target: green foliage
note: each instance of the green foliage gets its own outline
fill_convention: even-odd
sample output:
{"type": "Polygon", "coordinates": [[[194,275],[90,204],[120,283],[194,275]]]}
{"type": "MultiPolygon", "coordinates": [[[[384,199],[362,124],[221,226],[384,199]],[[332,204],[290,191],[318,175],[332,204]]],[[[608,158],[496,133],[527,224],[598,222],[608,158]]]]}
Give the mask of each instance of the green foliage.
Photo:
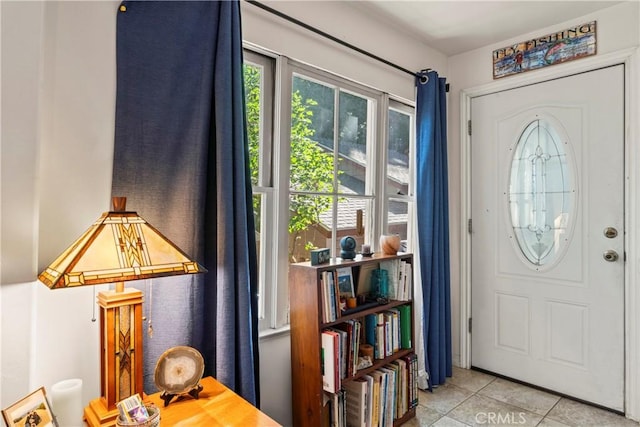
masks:
{"type": "MultiPolygon", "coordinates": [[[[317,104],[314,100],[308,99],[303,102],[300,92],[296,91],[292,96],[292,116],[290,166],[290,189],[298,191],[324,193],[331,192],[333,188],[333,154],[326,151],[315,141],[310,138],[314,135],[314,131],[311,127],[313,114],[311,107],[317,104]]],[[[311,226],[320,222],[320,214],[331,207],[331,197],[321,196],[293,195],[290,200],[290,216],[288,228],[290,233],[294,238],[294,244],[290,248],[290,257],[292,257],[299,234],[305,231],[311,226]]],[[[304,246],[306,250],[314,245],[310,242],[306,242],[304,246]]]]}
{"type": "Polygon", "coordinates": [[[245,95],[247,122],[247,128],[249,145],[251,180],[252,185],[258,185],[259,161],[259,147],[260,125],[260,72],[259,68],[244,64],[245,95]]]}

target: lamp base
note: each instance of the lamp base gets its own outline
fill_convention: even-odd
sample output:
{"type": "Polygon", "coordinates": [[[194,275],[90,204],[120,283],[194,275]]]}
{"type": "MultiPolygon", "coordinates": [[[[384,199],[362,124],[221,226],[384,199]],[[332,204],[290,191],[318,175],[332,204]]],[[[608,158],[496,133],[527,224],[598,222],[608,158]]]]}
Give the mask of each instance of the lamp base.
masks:
{"type": "Polygon", "coordinates": [[[117,408],[110,411],[108,410],[103,398],[97,398],[90,401],[89,405],[84,410],[84,418],[88,426],[92,427],[105,426],[115,426],[117,417],[119,416],[119,412],[117,408]]]}

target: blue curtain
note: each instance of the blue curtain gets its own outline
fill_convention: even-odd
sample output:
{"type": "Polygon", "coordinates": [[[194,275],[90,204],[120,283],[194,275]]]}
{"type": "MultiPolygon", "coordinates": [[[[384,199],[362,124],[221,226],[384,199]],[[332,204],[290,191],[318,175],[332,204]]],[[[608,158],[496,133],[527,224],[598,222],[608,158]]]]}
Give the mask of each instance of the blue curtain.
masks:
{"type": "Polygon", "coordinates": [[[416,77],[417,95],[416,119],[417,161],[417,180],[416,185],[417,221],[423,301],[423,317],[425,356],[425,367],[429,376],[429,390],[435,385],[443,384],[452,373],[451,325],[450,302],[450,270],[449,247],[447,144],[446,123],[446,79],[438,77],[436,71],[420,72],[416,77]]]}
{"type": "Polygon", "coordinates": [[[138,284],[146,291],[144,311],[153,324],[153,337],[145,336],[145,391],[154,391],[153,374],[156,361],[163,352],[174,345],[189,345],[198,349],[205,358],[205,375],[212,375],[253,404],[258,405],[257,267],[245,117],[240,9],[238,1],[175,2],[171,1],[123,2],[119,8],[117,24],[117,79],[115,149],[112,194],[128,197],[127,210],[135,210],[181,248],[208,269],[208,273],[154,280],[152,287],[147,283],[138,284]]]}

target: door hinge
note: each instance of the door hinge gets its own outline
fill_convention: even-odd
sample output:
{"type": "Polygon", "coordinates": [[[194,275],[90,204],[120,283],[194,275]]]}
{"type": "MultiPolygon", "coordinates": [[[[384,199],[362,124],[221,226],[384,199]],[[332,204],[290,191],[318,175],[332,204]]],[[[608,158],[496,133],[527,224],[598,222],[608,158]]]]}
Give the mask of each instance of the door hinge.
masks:
{"type": "Polygon", "coordinates": [[[468,233],[471,234],[472,232],[472,219],[468,219],[468,233]]]}
{"type": "Polygon", "coordinates": [[[468,135],[471,136],[472,134],[472,124],[471,120],[468,120],[467,131],[468,131],[468,135]]]}
{"type": "Polygon", "coordinates": [[[468,332],[471,333],[472,331],[472,318],[469,318],[468,321],[468,332]]]}

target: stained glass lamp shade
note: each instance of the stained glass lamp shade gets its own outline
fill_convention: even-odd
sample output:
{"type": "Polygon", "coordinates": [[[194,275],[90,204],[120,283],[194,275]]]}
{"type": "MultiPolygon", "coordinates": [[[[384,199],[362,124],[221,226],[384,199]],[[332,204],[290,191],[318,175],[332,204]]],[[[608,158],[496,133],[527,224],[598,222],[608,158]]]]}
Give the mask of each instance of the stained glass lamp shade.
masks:
{"type": "Polygon", "coordinates": [[[143,299],[142,292],[132,288],[124,289],[124,281],[207,272],[205,268],[191,259],[180,249],[135,212],[127,212],[125,208],[126,198],[114,198],[114,210],[103,214],[98,220],[48,267],[38,276],[39,280],[52,289],[58,289],[78,286],[116,283],[115,290],[98,292],[98,301],[100,309],[101,355],[101,398],[93,400],[85,410],[85,419],[90,426],[101,425],[113,425],[117,416],[116,402],[137,393],[143,395],[142,303],[143,299]]]}

